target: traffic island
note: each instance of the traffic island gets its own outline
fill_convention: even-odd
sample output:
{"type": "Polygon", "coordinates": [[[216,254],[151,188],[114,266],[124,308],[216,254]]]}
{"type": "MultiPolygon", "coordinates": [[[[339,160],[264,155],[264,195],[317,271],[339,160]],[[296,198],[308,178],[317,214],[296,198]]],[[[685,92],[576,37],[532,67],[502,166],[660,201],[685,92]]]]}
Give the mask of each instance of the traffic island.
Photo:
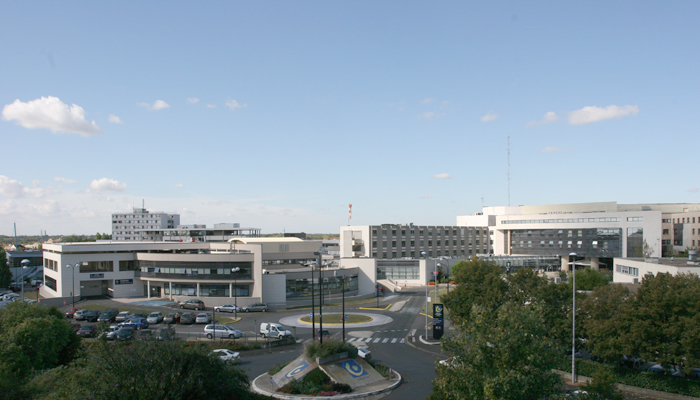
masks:
{"type": "Polygon", "coordinates": [[[336,340],[330,340],[323,343],[314,342],[306,346],[300,356],[285,366],[281,366],[258,377],[252,383],[253,390],[259,393],[281,399],[315,399],[320,398],[347,399],[367,397],[389,392],[400,384],[401,380],[400,374],[381,364],[372,364],[357,355],[357,349],[352,345],[336,340]]]}

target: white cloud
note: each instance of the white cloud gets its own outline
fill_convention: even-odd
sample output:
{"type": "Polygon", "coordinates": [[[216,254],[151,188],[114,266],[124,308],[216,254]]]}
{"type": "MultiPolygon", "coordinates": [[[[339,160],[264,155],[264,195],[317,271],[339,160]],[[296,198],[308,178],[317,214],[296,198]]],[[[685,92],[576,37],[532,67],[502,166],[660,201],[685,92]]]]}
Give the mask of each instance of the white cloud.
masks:
{"type": "Polygon", "coordinates": [[[56,97],[49,96],[26,102],[22,102],[18,99],[12,103],[4,106],[2,113],[2,119],[7,120],[16,120],[17,124],[29,129],[36,129],[41,128],[48,129],[55,133],[56,132],[75,133],[86,137],[92,135],[97,134],[102,132],[101,128],[97,126],[94,120],[90,122],[85,119],[86,114],[83,108],[75,104],[69,106],[56,97]]]}
{"type": "Polygon", "coordinates": [[[123,191],[127,185],[116,180],[107,178],[102,178],[98,180],[93,180],[90,185],[90,188],[95,190],[102,191],[123,191]]]}
{"type": "Polygon", "coordinates": [[[143,102],[141,103],[137,103],[137,105],[151,110],[159,110],[163,109],[168,108],[171,106],[169,104],[162,100],[156,100],[152,105],[148,103],[143,102]]]}
{"type": "Polygon", "coordinates": [[[559,147],[546,147],[539,152],[543,153],[554,152],[563,150],[563,148],[559,147]]]}
{"type": "Polygon", "coordinates": [[[174,184],[173,186],[178,188],[182,188],[184,185],[181,183],[176,183],[178,184],[174,184]]]}
{"type": "Polygon", "coordinates": [[[51,187],[45,188],[42,187],[39,181],[34,180],[32,181],[33,187],[27,187],[20,182],[3,175],[0,175],[0,194],[7,198],[20,198],[27,195],[38,198],[46,196],[47,194],[55,192],[55,189],[51,187]]]}
{"type": "Polygon", "coordinates": [[[686,192],[695,193],[697,192],[700,191],[700,188],[697,186],[694,187],[686,190],[688,191],[686,192]]]}
{"type": "Polygon", "coordinates": [[[535,126],[550,123],[556,122],[558,119],[558,117],[555,112],[551,111],[545,114],[541,120],[537,121],[532,121],[527,124],[527,126],[535,126]]]}
{"type": "Polygon", "coordinates": [[[247,107],[247,104],[240,104],[235,100],[228,100],[225,104],[226,106],[232,110],[235,110],[241,108],[247,107]]]}
{"type": "Polygon", "coordinates": [[[74,180],[69,179],[60,177],[54,177],[54,181],[55,181],[68,184],[73,184],[77,182],[74,180]]]}
{"type": "Polygon", "coordinates": [[[444,116],[446,114],[442,113],[437,113],[429,111],[427,112],[425,112],[418,115],[419,118],[424,118],[428,119],[435,118],[440,118],[444,116]]]}
{"type": "Polygon", "coordinates": [[[198,98],[194,97],[191,97],[187,99],[187,102],[191,104],[195,104],[199,102],[200,100],[198,98]]]}
{"type": "Polygon", "coordinates": [[[611,105],[604,108],[595,106],[586,106],[581,109],[570,112],[569,117],[569,123],[572,125],[581,125],[616,118],[620,118],[631,115],[636,115],[639,111],[638,106],[627,105],[622,107],[615,105],[611,105]]]}
{"type": "Polygon", "coordinates": [[[123,124],[123,122],[118,116],[111,114],[108,116],[108,120],[110,123],[119,124],[123,124]]]}
{"type": "Polygon", "coordinates": [[[441,173],[439,174],[433,175],[433,178],[436,179],[450,179],[454,177],[447,173],[441,173]]]}
{"type": "Polygon", "coordinates": [[[432,195],[430,194],[423,194],[425,195],[421,195],[420,198],[423,199],[428,199],[432,198],[432,195]]]}
{"type": "Polygon", "coordinates": [[[425,98],[420,102],[423,104],[427,104],[435,100],[431,98],[425,98]]]}
{"type": "Polygon", "coordinates": [[[498,114],[491,112],[488,113],[480,118],[481,122],[487,122],[495,120],[498,118],[498,114]]]}
{"type": "Polygon", "coordinates": [[[209,108],[216,108],[218,107],[214,104],[207,104],[206,107],[209,108]]]}

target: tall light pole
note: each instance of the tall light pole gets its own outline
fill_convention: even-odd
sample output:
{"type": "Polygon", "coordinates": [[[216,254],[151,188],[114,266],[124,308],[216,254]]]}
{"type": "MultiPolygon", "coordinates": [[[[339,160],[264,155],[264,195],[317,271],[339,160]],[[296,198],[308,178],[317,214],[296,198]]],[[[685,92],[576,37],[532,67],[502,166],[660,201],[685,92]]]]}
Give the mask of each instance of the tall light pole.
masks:
{"type": "MultiPolygon", "coordinates": [[[[426,303],[425,310],[425,340],[428,340],[428,283],[426,280],[426,286],[425,305],[426,303]]],[[[424,258],[426,266],[425,268],[426,274],[426,279],[427,277],[427,256],[426,258],[427,253],[423,251],[419,254],[424,258]]]]}
{"type": "MultiPolygon", "coordinates": [[[[437,278],[438,274],[437,269],[438,266],[442,266],[442,264],[438,263],[436,263],[434,269],[434,274],[435,292],[435,297],[433,298],[437,299],[438,293],[438,285],[437,278]]],[[[436,300],[432,301],[435,302],[436,300]]]]}
{"type": "Polygon", "coordinates": [[[70,268],[72,271],[72,289],[71,293],[72,301],[72,308],[75,308],[75,302],[74,283],[74,277],[75,269],[80,267],[81,263],[77,263],[75,264],[68,264],[67,263],[66,268],[70,268]]]}
{"type": "Polygon", "coordinates": [[[576,294],[576,284],[575,280],[576,266],[576,261],[577,253],[570,253],[569,257],[574,259],[570,263],[572,267],[573,283],[573,296],[572,319],[572,351],[571,355],[572,361],[572,373],[571,375],[572,383],[576,383],[575,368],[575,322],[576,294]]]}
{"type": "Polygon", "coordinates": [[[240,267],[236,267],[231,269],[231,271],[234,276],[234,285],[233,289],[234,293],[234,318],[238,317],[237,316],[237,309],[238,311],[237,302],[237,274],[240,270],[240,267]]]}
{"type": "Polygon", "coordinates": [[[28,267],[31,261],[27,259],[23,259],[20,263],[22,267],[21,286],[22,295],[21,295],[23,303],[25,301],[24,294],[24,290],[25,272],[24,272],[28,267]]]}

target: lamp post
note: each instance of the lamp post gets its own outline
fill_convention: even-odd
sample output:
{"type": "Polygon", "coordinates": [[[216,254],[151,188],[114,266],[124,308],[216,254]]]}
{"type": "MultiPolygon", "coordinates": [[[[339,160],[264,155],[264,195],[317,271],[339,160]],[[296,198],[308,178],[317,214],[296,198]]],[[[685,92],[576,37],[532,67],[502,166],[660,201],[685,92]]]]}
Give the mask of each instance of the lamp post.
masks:
{"type": "Polygon", "coordinates": [[[75,308],[75,302],[74,283],[74,275],[75,269],[80,267],[81,263],[77,263],[75,264],[68,264],[67,263],[66,268],[70,268],[72,271],[72,289],[71,293],[72,301],[72,308],[75,308]]]}
{"type": "Polygon", "coordinates": [[[577,253],[570,253],[569,256],[574,260],[570,263],[572,267],[573,283],[573,296],[572,319],[572,351],[571,355],[572,363],[572,371],[571,375],[572,383],[576,383],[575,368],[575,322],[576,292],[576,284],[575,279],[576,265],[576,261],[577,253]]]}
{"type": "MultiPolygon", "coordinates": [[[[426,280],[426,293],[425,297],[426,301],[425,312],[425,340],[428,340],[428,283],[426,280]]],[[[426,276],[427,274],[427,259],[426,257],[427,253],[423,251],[419,254],[423,257],[426,262],[426,276]]]]}
{"type": "Polygon", "coordinates": [[[320,341],[321,345],[323,342],[323,333],[322,316],[323,294],[323,290],[322,286],[323,280],[321,264],[320,255],[319,257],[319,312],[319,321],[320,341]]]}
{"type": "MultiPolygon", "coordinates": [[[[442,264],[440,263],[436,263],[434,269],[434,274],[435,292],[435,297],[433,298],[437,299],[438,295],[438,283],[437,278],[438,274],[437,270],[438,266],[442,266],[442,264]]],[[[435,302],[436,300],[432,301],[435,302]]]]}
{"type": "Polygon", "coordinates": [[[240,270],[240,267],[236,267],[231,269],[231,271],[234,276],[234,285],[233,289],[234,293],[234,318],[237,318],[237,309],[238,311],[237,302],[237,274],[240,270]]]}
{"type": "Polygon", "coordinates": [[[22,295],[21,295],[23,303],[25,301],[24,294],[24,290],[25,272],[24,272],[28,267],[31,261],[27,259],[23,259],[20,263],[22,267],[21,286],[22,295]]]}
{"type": "MultiPolygon", "coordinates": [[[[346,277],[347,276],[343,275],[339,278],[341,278],[342,286],[341,293],[342,291],[342,313],[341,318],[343,322],[342,323],[342,337],[343,343],[345,340],[345,283],[346,277]]],[[[337,271],[334,271],[334,276],[337,276],[337,271]]]]}

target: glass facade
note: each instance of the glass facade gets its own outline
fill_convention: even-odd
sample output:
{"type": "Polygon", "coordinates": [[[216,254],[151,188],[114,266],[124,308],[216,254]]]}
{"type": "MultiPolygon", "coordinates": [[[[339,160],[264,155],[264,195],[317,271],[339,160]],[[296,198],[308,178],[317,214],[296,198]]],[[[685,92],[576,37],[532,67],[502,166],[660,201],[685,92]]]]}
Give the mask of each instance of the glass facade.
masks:
{"type": "Polygon", "coordinates": [[[409,279],[414,280],[420,279],[420,275],[419,260],[377,260],[377,279],[382,279],[405,280],[409,279]]]}
{"type": "Polygon", "coordinates": [[[550,229],[528,230],[515,230],[511,231],[510,245],[512,254],[541,255],[561,255],[576,252],[579,256],[592,257],[622,257],[622,228],[586,228],[584,229],[550,229]]]}
{"type": "Polygon", "coordinates": [[[643,257],[643,228],[627,228],[627,257],[643,257]]]}
{"type": "MultiPolygon", "coordinates": [[[[323,277],[323,283],[319,286],[319,280],[316,276],[313,281],[310,279],[288,279],[286,282],[287,290],[286,297],[290,298],[310,296],[312,291],[312,281],[313,283],[313,289],[317,294],[320,286],[326,294],[330,290],[331,293],[342,293],[342,277],[323,277]]],[[[356,274],[355,276],[348,276],[345,285],[346,292],[357,291],[358,289],[358,278],[356,274]]]]}
{"type": "Polygon", "coordinates": [[[190,276],[195,276],[199,279],[252,279],[252,262],[190,262],[168,261],[150,261],[140,260],[138,263],[138,270],[153,277],[160,278],[171,278],[175,279],[190,276]],[[230,269],[238,267],[240,271],[234,274],[230,269]]]}

